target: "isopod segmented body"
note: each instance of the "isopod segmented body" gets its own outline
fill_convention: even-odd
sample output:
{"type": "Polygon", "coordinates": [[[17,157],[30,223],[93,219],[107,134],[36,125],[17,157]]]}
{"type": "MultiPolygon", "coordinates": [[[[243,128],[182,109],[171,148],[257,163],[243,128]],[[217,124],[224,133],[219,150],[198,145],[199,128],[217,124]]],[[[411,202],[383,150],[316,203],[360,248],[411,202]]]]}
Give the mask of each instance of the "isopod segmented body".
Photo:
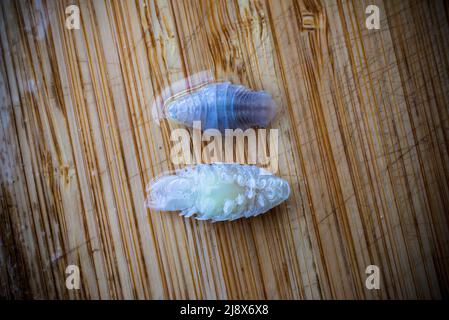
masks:
{"type": "Polygon", "coordinates": [[[272,174],[265,170],[252,165],[229,164],[223,163],[215,163],[213,164],[201,164],[177,171],[174,175],[165,175],[152,182],[147,189],[148,195],[146,206],[154,209],[168,211],[181,211],[181,215],[188,217],[195,215],[196,219],[202,220],[223,221],[255,216],[266,212],[287,199],[290,193],[290,188],[287,181],[272,174]]]}
{"type": "Polygon", "coordinates": [[[228,82],[221,83],[213,83],[175,98],[166,104],[166,116],[169,118],[186,125],[192,127],[194,121],[200,121],[202,129],[219,129],[222,133],[226,129],[240,129],[245,130],[251,127],[266,127],[276,114],[276,105],[273,99],[268,93],[261,91],[252,91],[240,85],[234,85],[228,82]]]}

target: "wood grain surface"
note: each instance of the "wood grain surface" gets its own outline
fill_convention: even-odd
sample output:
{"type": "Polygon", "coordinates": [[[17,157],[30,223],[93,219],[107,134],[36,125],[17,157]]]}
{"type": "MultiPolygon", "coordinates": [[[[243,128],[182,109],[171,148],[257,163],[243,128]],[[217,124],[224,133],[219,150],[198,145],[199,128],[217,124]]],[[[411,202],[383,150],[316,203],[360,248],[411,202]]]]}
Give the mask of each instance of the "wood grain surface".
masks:
{"type": "Polygon", "coordinates": [[[123,299],[402,299],[407,298],[430,299],[449,297],[449,7],[446,1],[243,0],[223,1],[59,1],[54,0],[0,1],[0,166],[0,298],[123,299]],[[279,175],[287,179],[292,187],[291,198],[265,215],[254,218],[215,224],[183,218],[174,213],[151,211],[144,207],[146,185],[154,177],[174,167],[170,160],[170,133],[174,125],[164,120],[160,126],[151,118],[151,106],[155,98],[173,82],[210,69],[215,78],[229,80],[273,95],[281,111],[271,127],[279,129],[279,175]],[[66,7],[75,3],[80,7],[81,29],[65,29],[66,7]],[[380,8],[381,30],[367,30],[365,8],[372,3],[380,8]],[[66,289],[66,266],[76,264],[82,273],[80,290],[66,289]],[[367,265],[378,265],[381,275],[380,290],[368,290],[365,285],[367,265]]]}

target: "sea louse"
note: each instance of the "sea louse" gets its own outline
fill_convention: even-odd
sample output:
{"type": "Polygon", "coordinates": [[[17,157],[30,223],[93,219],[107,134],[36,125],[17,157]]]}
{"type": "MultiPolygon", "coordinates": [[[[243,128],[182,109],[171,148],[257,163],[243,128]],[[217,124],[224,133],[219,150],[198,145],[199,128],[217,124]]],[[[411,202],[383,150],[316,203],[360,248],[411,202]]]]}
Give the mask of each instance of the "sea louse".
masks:
{"type": "Polygon", "coordinates": [[[255,216],[261,214],[278,205],[289,197],[290,189],[287,181],[272,174],[265,170],[252,165],[247,165],[220,163],[200,164],[180,170],[172,175],[164,175],[149,184],[147,189],[148,195],[146,206],[154,209],[168,211],[181,211],[180,215],[187,217],[195,215],[195,219],[202,220],[223,221],[255,216]]]}
{"type": "Polygon", "coordinates": [[[252,127],[266,127],[272,121],[276,114],[276,105],[272,97],[268,93],[261,91],[252,91],[240,85],[235,85],[228,82],[208,84],[195,90],[182,94],[167,101],[164,108],[165,117],[174,120],[187,126],[192,127],[194,121],[200,121],[202,130],[211,129],[217,129],[224,133],[226,129],[240,129],[245,130],[252,127]]]}

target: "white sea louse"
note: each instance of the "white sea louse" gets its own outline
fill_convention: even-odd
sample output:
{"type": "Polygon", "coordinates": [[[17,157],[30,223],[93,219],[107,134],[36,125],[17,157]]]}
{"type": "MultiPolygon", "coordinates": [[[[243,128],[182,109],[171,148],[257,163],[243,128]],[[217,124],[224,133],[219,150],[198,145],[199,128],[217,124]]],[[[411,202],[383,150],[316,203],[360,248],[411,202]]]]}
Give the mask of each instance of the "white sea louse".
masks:
{"type": "Polygon", "coordinates": [[[162,176],[150,183],[147,189],[148,195],[145,205],[153,209],[165,211],[181,211],[180,215],[187,217],[195,216],[197,220],[230,221],[244,217],[249,218],[266,212],[287,199],[290,193],[290,188],[287,181],[253,165],[216,163],[212,164],[199,164],[195,166],[179,170],[175,174],[162,176]]]}
{"type": "Polygon", "coordinates": [[[252,127],[267,127],[276,115],[276,105],[270,94],[263,91],[252,91],[240,85],[231,84],[230,82],[223,82],[221,83],[212,83],[187,93],[181,94],[167,102],[164,113],[167,118],[174,120],[187,126],[192,128],[194,121],[200,121],[203,130],[212,129],[217,129],[224,133],[226,129],[240,129],[245,130],[252,127]]]}

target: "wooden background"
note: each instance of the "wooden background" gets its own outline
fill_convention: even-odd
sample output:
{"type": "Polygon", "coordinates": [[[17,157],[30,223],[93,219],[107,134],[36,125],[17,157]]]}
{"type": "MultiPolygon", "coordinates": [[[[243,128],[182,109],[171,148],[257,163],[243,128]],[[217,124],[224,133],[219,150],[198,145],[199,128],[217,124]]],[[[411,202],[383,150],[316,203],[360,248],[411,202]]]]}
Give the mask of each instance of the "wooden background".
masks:
{"type": "Polygon", "coordinates": [[[449,296],[449,237],[448,226],[449,192],[449,7],[446,1],[387,1],[289,0],[269,1],[245,0],[223,1],[67,1],[0,1],[0,102],[1,106],[0,155],[1,166],[0,261],[0,296],[4,298],[70,298],[221,299],[440,298],[449,296]],[[174,167],[170,161],[170,122],[158,126],[151,118],[151,104],[161,91],[177,80],[208,69],[218,78],[224,78],[272,93],[281,110],[272,127],[280,129],[280,175],[289,181],[293,189],[288,201],[261,217],[214,224],[181,218],[175,213],[153,212],[144,208],[145,186],[154,176],[174,167]],[[80,7],[81,30],[65,30],[65,7],[76,2],[80,7]],[[74,263],[81,269],[81,290],[68,290],[65,286],[65,268],[74,263]],[[375,263],[381,271],[381,290],[365,289],[365,267],[375,263]],[[380,6],[381,30],[367,30],[365,8],[370,4],[380,6]]]}

